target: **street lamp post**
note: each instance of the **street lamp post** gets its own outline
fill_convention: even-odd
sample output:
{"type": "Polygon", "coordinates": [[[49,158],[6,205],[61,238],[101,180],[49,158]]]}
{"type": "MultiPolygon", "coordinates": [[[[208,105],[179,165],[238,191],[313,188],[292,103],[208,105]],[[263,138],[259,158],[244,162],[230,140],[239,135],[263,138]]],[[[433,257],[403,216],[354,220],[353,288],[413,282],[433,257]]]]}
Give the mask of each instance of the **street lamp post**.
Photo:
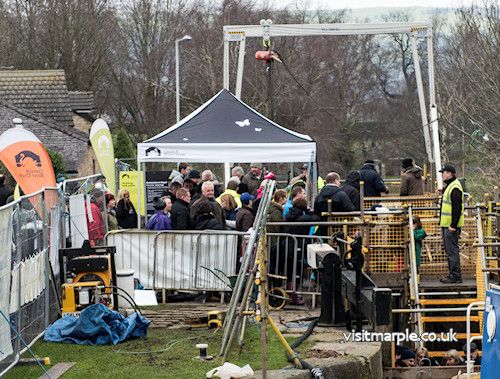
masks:
{"type": "Polygon", "coordinates": [[[179,68],[179,44],[181,41],[190,40],[192,39],[192,37],[188,35],[186,35],[181,38],[176,40],[175,41],[175,59],[176,81],[176,121],[179,122],[180,120],[180,89],[179,68]]]}

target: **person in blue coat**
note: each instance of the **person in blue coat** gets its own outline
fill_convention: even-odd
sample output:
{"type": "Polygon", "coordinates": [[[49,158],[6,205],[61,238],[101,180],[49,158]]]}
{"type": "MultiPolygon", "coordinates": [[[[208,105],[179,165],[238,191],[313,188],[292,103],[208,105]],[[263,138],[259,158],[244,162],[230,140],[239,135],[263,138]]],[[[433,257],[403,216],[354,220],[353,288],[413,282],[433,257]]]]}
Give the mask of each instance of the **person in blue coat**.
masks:
{"type": "Polygon", "coordinates": [[[158,199],[155,203],[154,206],[156,213],[151,216],[146,225],[146,229],[151,230],[173,230],[172,221],[170,215],[170,211],[172,207],[172,203],[170,197],[168,197],[158,199]]]}
{"type": "Polygon", "coordinates": [[[362,181],[364,181],[364,197],[380,197],[382,192],[388,194],[389,190],[382,179],[380,175],[377,171],[375,167],[375,162],[372,160],[366,160],[359,172],[362,181]]]}

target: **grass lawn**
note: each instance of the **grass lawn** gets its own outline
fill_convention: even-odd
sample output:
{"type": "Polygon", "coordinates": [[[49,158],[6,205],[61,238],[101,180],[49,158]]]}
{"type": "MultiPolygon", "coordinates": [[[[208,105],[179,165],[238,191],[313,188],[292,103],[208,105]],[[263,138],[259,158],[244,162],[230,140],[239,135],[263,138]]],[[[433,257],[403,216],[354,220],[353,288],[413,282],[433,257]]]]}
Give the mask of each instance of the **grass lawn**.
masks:
{"type": "MultiPolygon", "coordinates": [[[[116,346],[86,346],[71,344],[47,343],[40,341],[34,345],[33,350],[37,356],[42,357],[49,356],[53,364],[60,362],[77,362],[66,374],[62,378],[138,378],[142,379],[151,378],[204,378],[207,371],[215,367],[222,365],[223,361],[218,355],[222,336],[222,331],[215,332],[207,329],[184,330],[150,329],[147,339],[127,341],[116,346]],[[203,362],[193,358],[198,355],[198,351],[195,347],[195,343],[209,343],[208,353],[216,358],[211,361],[203,362]],[[115,352],[145,351],[150,352],[164,349],[169,346],[173,346],[164,352],[135,355],[115,352]],[[172,341],[180,341],[173,345],[172,341]]],[[[259,369],[261,356],[259,330],[253,323],[247,326],[245,345],[241,353],[234,347],[229,361],[240,366],[249,363],[254,370],[259,369]]],[[[274,334],[269,329],[268,334],[268,369],[275,369],[282,368],[288,365],[284,350],[274,334]]],[[[17,378],[39,378],[43,372],[39,366],[17,366],[5,376],[6,379],[17,378]]]]}

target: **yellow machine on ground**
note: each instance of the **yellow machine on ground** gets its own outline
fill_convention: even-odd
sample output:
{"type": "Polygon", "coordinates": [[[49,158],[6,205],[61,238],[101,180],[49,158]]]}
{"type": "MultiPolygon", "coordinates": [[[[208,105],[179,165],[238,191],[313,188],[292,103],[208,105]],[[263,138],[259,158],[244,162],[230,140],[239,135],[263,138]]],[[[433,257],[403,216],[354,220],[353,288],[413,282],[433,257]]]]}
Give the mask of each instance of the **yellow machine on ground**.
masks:
{"type": "Polygon", "coordinates": [[[59,257],[61,277],[62,299],[62,316],[77,315],[84,309],[92,304],[101,303],[112,309],[117,309],[116,280],[116,274],[114,260],[115,247],[109,246],[91,247],[85,243],[81,248],[71,248],[59,250],[59,257]]]}

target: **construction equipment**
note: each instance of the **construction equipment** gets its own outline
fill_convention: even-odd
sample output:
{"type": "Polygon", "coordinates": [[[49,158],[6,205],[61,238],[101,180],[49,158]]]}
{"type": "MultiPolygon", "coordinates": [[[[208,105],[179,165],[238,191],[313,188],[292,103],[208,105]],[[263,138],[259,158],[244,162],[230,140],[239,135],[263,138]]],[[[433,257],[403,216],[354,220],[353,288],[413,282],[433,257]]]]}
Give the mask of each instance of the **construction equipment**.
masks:
{"type": "Polygon", "coordinates": [[[67,248],[59,250],[59,260],[61,277],[62,299],[62,312],[63,316],[76,315],[91,304],[101,303],[112,309],[117,310],[118,303],[117,300],[118,295],[116,291],[116,272],[114,260],[114,255],[116,251],[115,246],[107,246],[91,247],[88,241],[85,240],[81,248],[67,248]]]}
{"type": "Polygon", "coordinates": [[[212,311],[208,311],[208,327],[211,328],[222,328],[223,322],[224,322],[225,312],[216,310],[212,311]]]}

